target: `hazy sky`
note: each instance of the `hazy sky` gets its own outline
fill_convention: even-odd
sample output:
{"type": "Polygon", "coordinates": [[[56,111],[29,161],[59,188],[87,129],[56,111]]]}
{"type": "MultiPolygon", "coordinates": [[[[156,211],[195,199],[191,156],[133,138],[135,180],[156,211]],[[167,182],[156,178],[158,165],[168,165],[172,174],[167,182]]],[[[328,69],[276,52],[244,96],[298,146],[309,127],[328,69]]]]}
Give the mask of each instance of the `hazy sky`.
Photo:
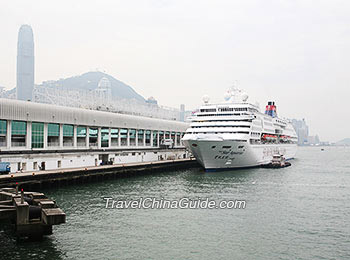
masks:
{"type": "Polygon", "coordinates": [[[10,88],[16,87],[16,48],[18,31],[21,24],[28,23],[33,27],[35,46],[35,82],[67,77],[98,69],[103,71],[130,85],[144,97],[154,96],[161,105],[177,107],[183,102],[188,110],[200,106],[203,94],[209,95],[212,101],[222,101],[225,90],[235,81],[249,94],[252,102],[258,101],[262,110],[268,100],[276,100],[279,116],[293,118],[305,118],[311,128],[311,134],[319,134],[321,140],[335,141],[350,136],[350,1],[268,0],[212,0],[172,0],[125,1],[111,0],[64,0],[56,1],[38,0],[32,1],[0,0],[0,85],[10,88]]]}

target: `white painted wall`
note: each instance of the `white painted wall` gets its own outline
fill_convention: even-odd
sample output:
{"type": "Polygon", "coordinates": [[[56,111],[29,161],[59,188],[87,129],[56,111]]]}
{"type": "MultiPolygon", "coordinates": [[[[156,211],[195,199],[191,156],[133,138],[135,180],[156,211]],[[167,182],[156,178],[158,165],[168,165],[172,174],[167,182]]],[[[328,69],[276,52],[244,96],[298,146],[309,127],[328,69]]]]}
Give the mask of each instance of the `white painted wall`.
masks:
{"type": "Polygon", "coordinates": [[[149,162],[163,160],[170,160],[184,158],[188,158],[189,154],[183,149],[169,149],[171,150],[153,151],[130,151],[118,152],[82,153],[58,154],[42,154],[20,155],[6,155],[0,156],[0,161],[5,162],[10,162],[11,172],[12,173],[20,172],[18,170],[18,163],[20,163],[20,168],[25,167],[22,172],[35,171],[39,171],[39,167],[34,169],[35,162],[40,167],[42,162],[45,162],[45,170],[53,170],[58,169],[58,161],[60,161],[61,167],[62,169],[95,166],[95,162],[98,166],[103,161],[98,159],[100,154],[108,154],[108,159],[113,159],[115,165],[119,164],[141,162],[149,162]]]}

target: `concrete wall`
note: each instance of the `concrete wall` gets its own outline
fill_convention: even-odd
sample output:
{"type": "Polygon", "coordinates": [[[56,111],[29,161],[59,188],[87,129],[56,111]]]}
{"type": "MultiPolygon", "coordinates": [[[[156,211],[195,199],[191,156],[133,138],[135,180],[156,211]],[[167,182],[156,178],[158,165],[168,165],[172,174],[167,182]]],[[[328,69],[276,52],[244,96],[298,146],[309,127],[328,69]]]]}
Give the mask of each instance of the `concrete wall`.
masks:
{"type": "Polygon", "coordinates": [[[45,164],[45,170],[53,170],[61,168],[63,169],[72,168],[86,167],[100,165],[102,161],[100,157],[103,155],[106,157],[108,156],[108,160],[112,160],[114,164],[119,164],[141,162],[149,162],[163,160],[172,160],[182,158],[188,158],[189,154],[183,149],[171,149],[167,150],[139,150],[129,151],[107,152],[74,153],[64,154],[39,154],[17,155],[6,155],[0,156],[0,161],[10,162],[11,169],[11,173],[21,172],[18,169],[22,169],[23,172],[34,171],[40,171],[43,161],[45,164]]]}

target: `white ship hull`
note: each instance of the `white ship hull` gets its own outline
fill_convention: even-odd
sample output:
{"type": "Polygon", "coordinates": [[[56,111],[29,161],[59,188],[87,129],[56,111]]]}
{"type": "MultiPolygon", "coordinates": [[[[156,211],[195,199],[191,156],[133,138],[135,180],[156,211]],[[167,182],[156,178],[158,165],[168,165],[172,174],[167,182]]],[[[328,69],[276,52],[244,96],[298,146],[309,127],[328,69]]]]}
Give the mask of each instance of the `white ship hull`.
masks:
{"type": "Polygon", "coordinates": [[[246,142],[230,140],[184,140],[185,145],[192,153],[200,164],[207,170],[220,169],[254,167],[270,163],[273,155],[277,153],[283,155],[288,160],[294,158],[297,150],[297,144],[261,144],[253,145],[246,142]]]}
{"type": "Polygon", "coordinates": [[[298,139],[295,131],[290,121],[277,117],[277,112],[275,102],[269,101],[266,107],[265,113],[261,113],[259,107],[253,104],[247,103],[247,94],[237,89],[230,89],[225,95],[225,102],[217,104],[209,104],[208,96],[203,98],[204,104],[188,119],[191,123],[182,140],[198,161],[205,169],[217,169],[234,168],[253,167],[271,163],[274,154],[282,155],[286,160],[294,158],[297,150],[297,143],[298,139]]]}

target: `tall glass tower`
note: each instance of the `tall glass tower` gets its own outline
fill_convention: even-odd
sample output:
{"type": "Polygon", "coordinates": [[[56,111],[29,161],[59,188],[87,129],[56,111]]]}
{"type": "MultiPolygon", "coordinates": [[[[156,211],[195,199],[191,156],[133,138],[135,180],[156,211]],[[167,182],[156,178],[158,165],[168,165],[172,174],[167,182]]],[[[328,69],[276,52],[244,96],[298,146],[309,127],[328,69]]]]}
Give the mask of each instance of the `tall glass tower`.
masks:
{"type": "Polygon", "coordinates": [[[17,99],[22,100],[32,100],[32,95],[34,84],[34,48],[33,33],[32,28],[28,25],[22,25],[19,30],[18,36],[17,55],[17,88],[16,86],[17,94],[17,99]]]}

